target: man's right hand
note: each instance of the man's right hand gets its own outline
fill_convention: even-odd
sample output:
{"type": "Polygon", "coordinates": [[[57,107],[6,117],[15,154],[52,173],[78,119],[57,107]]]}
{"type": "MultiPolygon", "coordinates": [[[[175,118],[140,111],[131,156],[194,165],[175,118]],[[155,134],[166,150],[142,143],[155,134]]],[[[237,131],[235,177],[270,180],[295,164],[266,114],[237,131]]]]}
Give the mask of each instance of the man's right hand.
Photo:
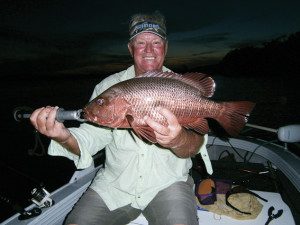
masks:
{"type": "Polygon", "coordinates": [[[31,114],[30,119],[31,122],[35,129],[46,136],[62,144],[66,142],[71,136],[71,134],[69,130],[65,127],[63,123],[59,122],[55,119],[58,107],[54,107],[48,106],[46,107],[38,108],[31,114]]]}

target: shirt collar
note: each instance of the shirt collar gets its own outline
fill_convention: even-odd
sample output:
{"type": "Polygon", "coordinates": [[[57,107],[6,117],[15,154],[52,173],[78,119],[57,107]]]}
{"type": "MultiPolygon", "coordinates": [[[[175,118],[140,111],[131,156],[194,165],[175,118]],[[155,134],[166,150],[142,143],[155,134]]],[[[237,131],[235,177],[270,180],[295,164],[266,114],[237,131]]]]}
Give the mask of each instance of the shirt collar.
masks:
{"type": "MultiPolygon", "coordinates": [[[[120,78],[120,81],[124,81],[135,77],[135,72],[134,65],[130,66],[120,78]]],[[[164,66],[163,65],[162,71],[165,72],[170,72],[171,70],[164,66]]]]}

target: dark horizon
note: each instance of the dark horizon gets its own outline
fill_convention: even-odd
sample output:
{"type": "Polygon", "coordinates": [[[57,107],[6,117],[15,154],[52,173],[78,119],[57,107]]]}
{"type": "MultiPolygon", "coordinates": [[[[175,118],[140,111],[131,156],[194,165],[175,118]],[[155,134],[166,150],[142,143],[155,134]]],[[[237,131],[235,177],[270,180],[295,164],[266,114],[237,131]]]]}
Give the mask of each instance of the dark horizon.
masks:
{"type": "Polygon", "coordinates": [[[241,2],[237,0],[230,0],[225,2],[189,1],[185,2],[185,6],[173,2],[171,10],[167,2],[151,3],[142,5],[134,0],[128,10],[116,9],[117,2],[102,2],[91,0],[87,2],[64,0],[58,2],[48,1],[32,1],[22,2],[15,0],[2,0],[0,4],[2,11],[0,15],[0,44],[1,48],[0,57],[0,65],[3,69],[2,75],[8,74],[13,75],[21,72],[27,75],[35,73],[40,75],[49,74],[60,74],[64,76],[83,74],[92,74],[103,73],[107,74],[125,69],[132,61],[127,49],[129,19],[132,14],[140,12],[151,12],[158,10],[166,16],[169,47],[165,65],[181,70],[217,64],[231,51],[247,46],[258,46],[266,42],[300,31],[300,18],[298,11],[300,2],[295,0],[263,1],[256,0],[249,2],[241,2]]]}
{"type": "MultiPolygon", "coordinates": [[[[193,72],[197,72],[208,73],[208,75],[214,75],[216,74],[228,76],[247,76],[254,77],[263,75],[266,76],[287,76],[292,78],[297,76],[300,71],[300,58],[299,54],[300,32],[295,33],[267,41],[256,46],[250,45],[231,50],[221,59],[206,64],[200,65],[202,63],[191,62],[188,64],[172,64],[167,56],[165,66],[178,73],[193,72]]],[[[115,68],[113,64],[108,63],[103,65],[99,64],[97,68],[83,70],[79,73],[75,73],[67,72],[68,68],[73,68],[74,65],[66,65],[62,64],[58,65],[50,60],[49,62],[45,59],[40,59],[36,61],[8,61],[0,63],[2,70],[2,76],[12,79],[16,78],[25,79],[37,78],[42,79],[68,78],[72,79],[73,75],[80,79],[80,77],[89,78],[97,77],[102,78],[125,69],[132,64],[130,56],[127,61],[123,63],[116,63],[118,69],[115,68]],[[65,70],[63,73],[58,70],[65,70]]]]}

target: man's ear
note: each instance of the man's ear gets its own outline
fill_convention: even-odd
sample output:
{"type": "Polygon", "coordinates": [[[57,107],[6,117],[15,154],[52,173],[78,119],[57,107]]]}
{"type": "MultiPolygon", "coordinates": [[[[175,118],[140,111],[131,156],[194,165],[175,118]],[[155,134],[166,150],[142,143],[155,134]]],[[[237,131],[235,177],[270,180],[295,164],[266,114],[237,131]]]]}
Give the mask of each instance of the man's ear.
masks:
{"type": "Polygon", "coordinates": [[[131,56],[133,57],[133,52],[131,43],[129,42],[127,46],[128,46],[128,50],[129,50],[131,56]]]}

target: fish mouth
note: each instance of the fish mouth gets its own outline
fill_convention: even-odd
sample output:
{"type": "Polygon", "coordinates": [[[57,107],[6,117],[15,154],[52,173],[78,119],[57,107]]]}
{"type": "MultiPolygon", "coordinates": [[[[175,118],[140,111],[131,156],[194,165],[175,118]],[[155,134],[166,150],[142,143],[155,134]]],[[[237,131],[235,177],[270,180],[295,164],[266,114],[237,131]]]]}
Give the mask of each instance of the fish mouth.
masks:
{"type": "Polygon", "coordinates": [[[83,118],[89,121],[96,121],[96,117],[89,112],[85,107],[83,110],[83,118]]]}
{"type": "Polygon", "coordinates": [[[87,120],[88,121],[97,123],[98,121],[97,116],[87,108],[84,108],[83,111],[83,118],[87,120]]]}

